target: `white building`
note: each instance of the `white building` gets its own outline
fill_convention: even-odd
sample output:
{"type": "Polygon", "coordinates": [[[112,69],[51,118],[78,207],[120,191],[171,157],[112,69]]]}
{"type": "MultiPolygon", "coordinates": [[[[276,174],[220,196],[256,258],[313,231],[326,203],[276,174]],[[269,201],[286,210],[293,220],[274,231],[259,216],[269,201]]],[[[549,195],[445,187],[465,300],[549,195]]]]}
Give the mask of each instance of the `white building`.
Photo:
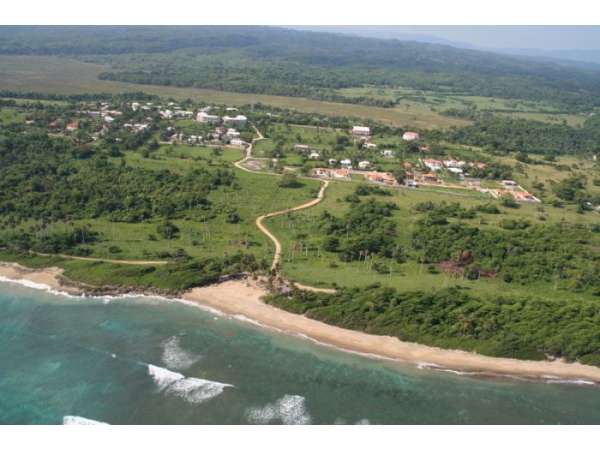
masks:
{"type": "Polygon", "coordinates": [[[405,141],[411,141],[418,140],[420,137],[419,133],[410,131],[408,131],[403,134],[402,139],[405,141]]]}
{"type": "Polygon", "coordinates": [[[344,168],[351,168],[352,166],[352,161],[349,159],[344,159],[340,161],[340,165],[344,168]]]}
{"type": "Polygon", "coordinates": [[[429,170],[434,171],[439,171],[443,169],[443,164],[441,161],[433,159],[426,159],[422,161],[424,162],[423,163],[429,170]]]}
{"type": "Polygon", "coordinates": [[[309,159],[313,160],[317,160],[321,157],[319,153],[314,151],[310,153],[309,158],[309,159]]]}
{"type": "Polygon", "coordinates": [[[204,111],[200,111],[196,116],[196,120],[201,123],[217,123],[221,120],[220,119],[218,115],[211,115],[204,111]]]}
{"type": "Polygon", "coordinates": [[[247,144],[243,140],[238,138],[235,138],[230,141],[230,145],[242,147],[243,147],[247,144]]]}
{"type": "Polygon", "coordinates": [[[228,116],[224,116],[223,119],[224,125],[233,127],[242,128],[246,126],[247,122],[247,117],[243,115],[238,115],[234,117],[228,116]]]}
{"type": "Polygon", "coordinates": [[[358,163],[358,168],[363,170],[368,169],[370,168],[371,164],[369,161],[363,160],[358,163]]]}
{"type": "Polygon", "coordinates": [[[239,138],[240,136],[240,132],[239,132],[233,128],[229,128],[226,133],[226,135],[232,138],[239,138]]]}
{"type": "Polygon", "coordinates": [[[390,158],[394,156],[394,152],[392,150],[388,149],[381,151],[382,156],[387,157],[385,158],[390,158]]]}
{"type": "Polygon", "coordinates": [[[369,127],[361,126],[353,126],[352,130],[351,131],[353,136],[370,136],[370,129],[369,127]]]}
{"type": "Polygon", "coordinates": [[[377,147],[377,145],[373,143],[369,142],[368,142],[364,144],[364,148],[367,149],[376,149],[377,147]]]}
{"type": "Polygon", "coordinates": [[[328,164],[331,165],[335,165],[337,162],[337,160],[332,158],[331,157],[328,161],[328,164]]]}

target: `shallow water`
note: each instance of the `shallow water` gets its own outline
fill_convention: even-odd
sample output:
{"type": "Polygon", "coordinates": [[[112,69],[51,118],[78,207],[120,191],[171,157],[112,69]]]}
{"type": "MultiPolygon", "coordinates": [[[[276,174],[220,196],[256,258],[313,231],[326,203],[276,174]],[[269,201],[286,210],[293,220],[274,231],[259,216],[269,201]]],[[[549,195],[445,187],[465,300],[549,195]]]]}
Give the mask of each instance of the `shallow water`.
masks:
{"type": "Polygon", "coordinates": [[[186,304],[149,298],[89,299],[73,298],[0,281],[0,424],[55,424],[94,421],[116,424],[235,424],[258,423],[312,424],[355,423],[388,424],[568,424],[600,423],[600,386],[537,383],[504,378],[477,378],[417,368],[389,361],[373,360],[322,346],[309,341],[260,328],[250,323],[206,311],[186,304]]]}

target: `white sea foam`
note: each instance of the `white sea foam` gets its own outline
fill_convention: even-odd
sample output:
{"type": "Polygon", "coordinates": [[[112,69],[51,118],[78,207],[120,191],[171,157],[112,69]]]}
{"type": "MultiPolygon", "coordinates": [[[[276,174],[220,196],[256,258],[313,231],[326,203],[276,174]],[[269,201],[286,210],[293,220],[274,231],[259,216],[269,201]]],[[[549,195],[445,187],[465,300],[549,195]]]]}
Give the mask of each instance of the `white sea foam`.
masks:
{"type": "Polygon", "coordinates": [[[4,282],[16,284],[32,289],[38,290],[42,290],[48,292],[52,294],[64,296],[72,298],[79,298],[84,297],[70,294],[69,293],[57,290],[50,286],[42,283],[38,283],[25,279],[16,279],[0,276],[0,282],[4,282]]]}
{"type": "Polygon", "coordinates": [[[169,369],[187,369],[202,358],[202,356],[185,350],[181,347],[178,336],[172,336],[161,344],[163,350],[162,357],[163,362],[169,369]]]}
{"type": "Polygon", "coordinates": [[[67,415],[63,417],[63,425],[109,425],[108,423],[94,420],[78,416],[67,415]]]}
{"type": "Polygon", "coordinates": [[[198,378],[186,377],[179,373],[168,370],[168,369],[148,364],[148,374],[153,378],[155,383],[160,391],[183,398],[190,403],[201,403],[220,395],[226,387],[235,387],[232,385],[198,378]]]}
{"type": "Polygon", "coordinates": [[[592,381],[580,379],[549,379],[545,381],[548,384],[565,384],[586,385],[594,385],[597,383],[592,382],[592,381]]]}
{"type": "Polygon", "coordinates": [[[356,422],[355,421],[355,425],[370,425],[370,423],[369,419],[365,418],[363,418],[356,422]]]}
{"type": "Polygon", "coordinates": [[[311,418],[306,408],[304,397],[297,395],[285,395],[274,402],[258,408],[252,408],[247,411],[246,416],[250,422],[257,424],[268,424],[274,421],[279,421],[285,425],[306,425],[311,423],[311,418]]]}

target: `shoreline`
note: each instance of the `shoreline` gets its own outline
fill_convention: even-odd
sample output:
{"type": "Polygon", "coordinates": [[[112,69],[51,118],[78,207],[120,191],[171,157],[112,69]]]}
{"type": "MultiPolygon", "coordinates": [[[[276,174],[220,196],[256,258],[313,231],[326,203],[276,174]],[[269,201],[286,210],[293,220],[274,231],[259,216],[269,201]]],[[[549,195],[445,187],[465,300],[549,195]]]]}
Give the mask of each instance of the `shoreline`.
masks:
{"type": "MultiPolygon", "coordinates": [[[[191,302],[198,306],[234,317],[243,318],[258,325],[284,333],[308,339],[318,344],[369,357],[396,361],[417,367],[476,376],[502,376],[557,383],[600,384],[600,367],[560,361],[537,361],[485,356],[465,351],[444,349],[421,344],[401,341],[395,337],[369,334],[359,331],[345,329],[289,312],[264,303],[261,299],[267,292],[258,282],[250,280],[230,280],[214,285],[195,288],[169,300],[180,299],[187,303],[191,302]]],[[[14,263],[0,263],[0,277],[16,281],[27,281],[47,286],[52,290],[74,295],[88,295],[85,289],[64,279],[60,268],[30,269],[14,263]]],[[[137,290],[130,290],[129,294],[157,296],[157,292],[137,290]]],[[[97,288],[91,291],[96,295],[97,288]]]]}

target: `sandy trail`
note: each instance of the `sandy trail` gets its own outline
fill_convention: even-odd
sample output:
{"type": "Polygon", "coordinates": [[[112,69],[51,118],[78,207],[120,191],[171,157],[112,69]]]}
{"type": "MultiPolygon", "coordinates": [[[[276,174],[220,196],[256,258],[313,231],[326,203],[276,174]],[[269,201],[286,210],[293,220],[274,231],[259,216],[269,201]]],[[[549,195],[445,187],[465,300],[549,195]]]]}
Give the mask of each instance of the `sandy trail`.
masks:
{"type": "Polygon", "coordinates": [[[44,256],[54,257],[56,256],[67,259],[87,261],[96,262],[103,262],[115,264],[138,265],[163,265],[168,263],[168,261],[137,260],[123,260],[109,259],[90,257],[86,257],[63,254],[50,254],[38,252],[30,252],[37,255],[44,256]]]}

